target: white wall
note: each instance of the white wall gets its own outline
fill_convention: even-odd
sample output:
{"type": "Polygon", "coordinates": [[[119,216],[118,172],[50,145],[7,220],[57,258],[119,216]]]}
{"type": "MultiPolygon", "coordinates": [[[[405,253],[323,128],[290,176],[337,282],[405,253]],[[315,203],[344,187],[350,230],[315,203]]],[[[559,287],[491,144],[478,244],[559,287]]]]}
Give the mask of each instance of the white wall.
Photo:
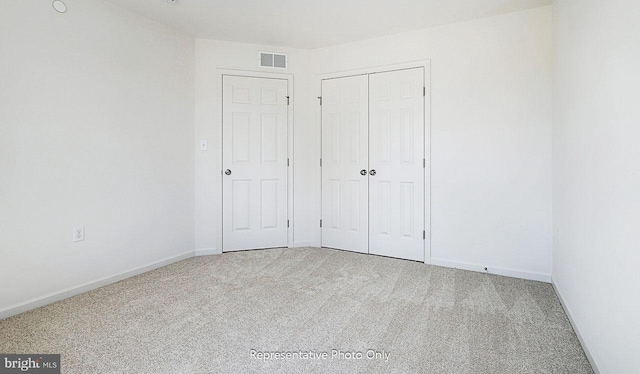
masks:
{"type": "Polygon", "coordinates": [[[556,235],[553,256],[553,280],[593,361],[602,373],[640,373],[640,270],[640,146],[640,106],[638,102],[640,83],[640,3],[636,0],[554,0],[554,112],[553,155],[554,231],[556,235]]]}
{"type": "MultiPolygon", "coordinates": [[[[551,273],[552,230],[551,225],[551,79],[552,73],[551,6],[526,11],[326,48],[312,51],[311,61],[315,63],[314,71],[319,74],[431,58],[432,103],[431,130],[431,203],[432,260],[436,264],[476,269],[487,266],[491,272],[548,280],[551,273]]],[[[319,171],[308,185],[319,206],[319,171]]],[[[320,117],[316,115],[314,125],[308,129],[319,139],[320,117]]],[[[319,156],[319,142],[306,148],[319,156]]]]}
{"type": "Polygon", "coordinates": [[[221,98],[222,89],[221,69],[237,69],[236,74],[242,74],[242,70],[284,74],[293,77],[293,93],[290,94],[294,108],[294,188],[294,205],[293,244],[297,246],[319,245],[319,233],[310,222],[318,216],[313,203],[316,197],[308,191],[314,189],[314,180],[309,174],[316,170],[310,157],[316,155],[308,151],[309,146],[314,149],[319,139],[314,137],[313,128],[313,103],[318,100],[311,97],[312,89],[312,75],[309,69],[308,51],[303,50],[241,43],[196,39],[196,140],[208,140],[208,151],[196,150],[196,249],[205,253],[217,253],[221,251],[221,98]],[[258,67],[259,51],[286,53],[288,57],[288,70],[281,70],[258,67]]]}
{"type": "Polygon", "coordinates": [[[50,0],[0,1],[0,313],[34,299],[191,251],[194,247],[194,138],[193,117],[194,95],[194,40],[106,2],[92,0],[67,0],[68,12],[60,15],[52,9],[50,0]],[[86,241],[72,244],[72,227],[86,224],[86,241]]]}

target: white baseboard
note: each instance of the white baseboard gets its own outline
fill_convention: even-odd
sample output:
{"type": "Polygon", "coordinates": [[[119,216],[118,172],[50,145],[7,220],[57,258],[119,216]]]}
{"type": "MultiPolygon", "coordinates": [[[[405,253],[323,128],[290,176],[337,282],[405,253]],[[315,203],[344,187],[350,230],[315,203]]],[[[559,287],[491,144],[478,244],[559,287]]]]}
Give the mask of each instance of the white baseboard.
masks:
{"type": "MultiPolygon", "coordinates": [[[[76,286],[52,293],[17,304],[15,304],[0,310],[0,320],[49,304],[101,287],[180,261],[195,256],[201,256],[221,254],[221,251],[217,248],[204,248],[193,251],[188,251],[176,256],[171,257],[113,275],[105,277],[76,286]]],[[[486,272],[483,266],[471,264],[454,262],[436,259],[431,259],[431,264],[433,265],[487,273],[552,283],[550,275],[541,274],[508,269],[489,267],[486,272]]],[[[294,247],[320,247],[320,243],[309,241],[299,241],[294,243],[294,247]]],[[[580,339],[578,330],[574,328],[580,339]]],[[[584,344],[585,352],[588,352],[584,344]]],[[[562,299],[556,289],[561,301],[562,299]]],[[[570,315],[567,309],[567,315],[570,315]]]]}
{"type": "Polygon", "coordinates": [[[92,281],[58,291],[20,303],[12,305],[0,310],[0,320],[43,306],[86,292],[141,274],[194,256],[194,251],[190,250],[181,254],[163,259],[146,265],[92,281]]]}
{"type": "Polygon", "coordinates": [[[222,251],[216,248],[201,248],[195,250],[195,256],[204,256],[221,254],[223,252],[222,251]]]}
{"type": "Polygon", "coordinates": [[[539,281],[549,283],[551,283],[551,275],[518,270],[486,266],[487,270],[485,272],[485,266],[481,265],[458,262],[454,262],[446,260],[437,259],[431,258],[431,265],[446,267],[492,274],[505,276],[529,280],[539,281]]]}
{"type": "Polygon", "coordinates": [[[295,241],[293,244],[294,249],[295,248],[304,247],[319,247],[321,246],[319,242],[311,241],[295,241]]]}
{"type": "Polygon", "coordinates": [[[600,374],[601,372],[593,355],[576,324],[574,319],[573,319],[571,311],[568,306],[565,302],[559,289],[556,283],[552,279],[551,283],[562,306],[571,324],[576,335],[595,374],[600,374]]]}

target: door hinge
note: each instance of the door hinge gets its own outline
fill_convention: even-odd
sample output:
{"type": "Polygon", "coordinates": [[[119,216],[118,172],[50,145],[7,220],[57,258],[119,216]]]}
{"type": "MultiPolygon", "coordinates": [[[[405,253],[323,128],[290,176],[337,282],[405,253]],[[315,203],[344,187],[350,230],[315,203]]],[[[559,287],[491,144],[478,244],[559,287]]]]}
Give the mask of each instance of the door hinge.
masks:
{"type": "Polygon", "coordinates": [[[322,219],[320,219],[320,226],[322,229],[322,219]]]}
{"type": "Polygon", "coordinates": [[[286,96],[287,101],[287,105],[290,105],[290,96],[286,96]]]}
{"type": "Polygon", "coordinates": [[[426,230],[423,230],[423,240],[427,239],[426,238],[426,230]]]}
{"type": "Polygon", "coordinates": [[[320,96],[318,97],[320,105],[322,105],[322,97],[320,96]]]}
{"type": "Polygon", "coordinates": [[[320,167],[322,167],[322,158],[320,158],[320,167]]]}
{"type": "Polygon", "coordinates": [[[290,165],[290,160],[288,157],[287,162],[287,167],[291,166],[290,165]]]}
{"type": "Polygon", "coordinates": [[[287,228],[291,227],[290,226],[290,222],[291,221],[287,220],[287,228]]]}
{"type": "Polygon", "coordinates": [[[423,97],[426,97],[426,87],[423,87],[423,97]]]}
{"type": "Polygon", "coordinates": [[[423,158],[423,168],[426,168],[426,160],[427,159],[423,158]]]}

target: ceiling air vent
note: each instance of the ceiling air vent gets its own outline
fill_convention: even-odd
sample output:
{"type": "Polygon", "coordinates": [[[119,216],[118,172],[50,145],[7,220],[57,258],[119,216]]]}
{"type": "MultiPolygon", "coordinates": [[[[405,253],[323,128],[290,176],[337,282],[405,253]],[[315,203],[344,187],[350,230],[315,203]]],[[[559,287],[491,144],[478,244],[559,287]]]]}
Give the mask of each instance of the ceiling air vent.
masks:
{"type": "Polygon", "coordinates": [[[286,69],[287,67],[287,56],[284,54],[279,54],[267,52],[260,52],[260,57],[259,61],[261,67],[279,68],[286,69]]]}

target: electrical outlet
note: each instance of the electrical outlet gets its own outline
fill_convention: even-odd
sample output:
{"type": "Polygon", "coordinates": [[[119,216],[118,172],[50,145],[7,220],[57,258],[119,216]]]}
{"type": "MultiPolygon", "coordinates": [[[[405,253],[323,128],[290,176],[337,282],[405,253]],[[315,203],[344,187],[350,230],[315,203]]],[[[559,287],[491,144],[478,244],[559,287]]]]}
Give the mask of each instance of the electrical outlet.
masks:
{"type": "Polygon", "coordinates": [[[83,226],[78,226],[73,228],[73,242],[83,241],[85,238],[85,227],[83,226]]]}
{"type": "Polygon", "coordinates": [[[200,150],[202,151],[206,151],[208,148],[208,144],[207,140],[200,140],[200,150]]]}

